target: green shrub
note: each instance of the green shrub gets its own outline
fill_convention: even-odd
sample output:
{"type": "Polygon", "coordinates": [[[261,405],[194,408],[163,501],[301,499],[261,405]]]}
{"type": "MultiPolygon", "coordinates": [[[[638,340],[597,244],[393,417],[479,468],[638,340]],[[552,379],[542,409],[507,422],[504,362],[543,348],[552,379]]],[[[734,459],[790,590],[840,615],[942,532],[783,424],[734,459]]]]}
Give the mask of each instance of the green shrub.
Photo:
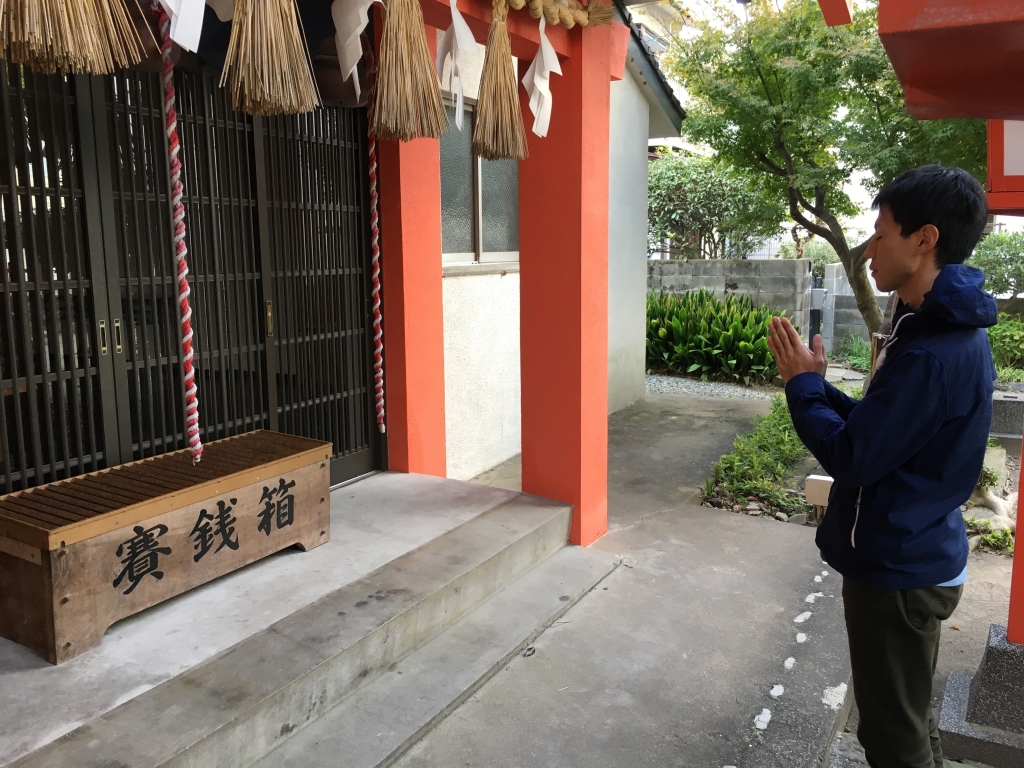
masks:
{"type": "Polygon", "coordinates": [[[854,368],[866,372],[870,369],[871,347],[868,341],[855,334],[848,334],[839,343],[835,356],[836,360],[845,360],[854,368]]]}
{"type": "Polygon", "coordinates": [[[997,368],[1024,368],[1024,322],[1020,317],[1001,313],[998,324],[988,329],[988,335],[994,360],[997,368]]]}
{"type": "Polygon", "coordinates": [[[647,359],[649,369],[666,369],[675,373],[698,376],[703,380],[712,379],[741,380],[748,385],[753,380],[768,380],[775,374],[775,365],[767,344],[768,324],[773,316],[785,314],[775,309],[754,306],[748,297],[727,296],[723,302],[706,289],[685,294],[650,293],[647,300],[647,359]]]}
{"type": "Polygon", "coordinates": [[[1005,383],[1024,383],[1024,368],[998,367],[997,371],[998,381],[1005,383]]]}
{"type": "MultiPolygon", "coordinates": [[[[804,244],[803,257],[812,260],[812,274],[817,277],[824,277],[826,266],[841,261],[833,246],[823,239],[815,237],[804,244]]],[[[782,243],[780,250],[783,259],[796,259],[797,255],[795,243],[788,241],[782,243]]]]}
{"type": "Polygon", "coordinates": [[[977,519],[968,516],[964,518],[965,525],[968,536],[975,535],[980,535],[984,544],[991,549],[1000,552],[1005,552],[1011,556],[1014,552],[1014,535],[1008,530],[993,530],[989,521],[982,519],[977,519]]]}
{"type": "Polygon", "coordinates": [[[770,508],[791,514],[806,511],[807,505],[800,497],[787,491],[784,485],[791,466],[808,453],[796,433],[785,399],[780,396],[775,396],[769,414],[758,420],[752,433],[735,438],[731,453],[723,456],[713,467],[714,477],[713,485],[704,492],[710,490],[721,497],[746,503],[747,497],[755,497],[761,500],[770,508]]]}

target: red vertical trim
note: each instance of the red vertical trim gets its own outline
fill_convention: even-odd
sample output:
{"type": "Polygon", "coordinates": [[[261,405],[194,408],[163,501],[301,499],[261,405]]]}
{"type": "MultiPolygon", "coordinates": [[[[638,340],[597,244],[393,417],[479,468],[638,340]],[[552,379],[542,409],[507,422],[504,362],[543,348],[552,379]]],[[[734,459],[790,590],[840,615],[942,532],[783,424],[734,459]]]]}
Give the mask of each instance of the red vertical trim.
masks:
{"type": "MultiPolygon", "coordinates": [[[[576,28],[569,33],[571,56],[562,62],[562,75],[552,77],[553,113],[547,138],[529,135],[530,157],[519,165],[523,488],[527,492],[574,504],[570,541],[587,546],[607,531],[607,376],[608,220],[610,27],[576,28]]],[[[522,108],[528,112],[528,96],[520,89],[522,108]]],[[[530,63],[521,59],[520,75],[530,63]]]]}
{"type": "MultiPolygon", "coordinates": [[[[379,141],[379,171],[381,246],[383,278],[386,394],[389,464],[391,470],[446,476],[445,411],[439,142],[428,138],[407,142],[379,141]]],[[[426,26],[428,46],[436,48],[436,29],[426,26]]],[[[381,29],[379,10],[375,27],[381,29]]]]}
{"type": "MultiPolygon", "coordinates": [[[[1015,548],[1011,585],[1007,636],[1009,641],[1018,644],[1024,644],[1024,556],[1019,548],[1015,548]]],[[[1018,488],[1024,491],[1024,462],[1023,460],[1018,488]]],[[[1017,519],[1021,520],[1021,512],[1024,508],[1018,498],[1018,512],[1017,519]]]]}

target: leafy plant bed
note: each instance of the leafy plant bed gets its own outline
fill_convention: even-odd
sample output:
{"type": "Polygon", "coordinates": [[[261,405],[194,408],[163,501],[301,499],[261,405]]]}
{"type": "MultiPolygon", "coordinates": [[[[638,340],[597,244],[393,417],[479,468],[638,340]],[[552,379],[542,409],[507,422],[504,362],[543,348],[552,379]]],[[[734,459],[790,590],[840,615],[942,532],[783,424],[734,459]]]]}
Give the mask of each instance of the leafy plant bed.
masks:
{"type": "Polygon", "coordinates": [[[775,396],[769,414],[759,419],[751,433],[737,437],[730,452],[720,458],[713,468],[713,478],[707,480],[704,489],[704,505],[749,512],[775,514],[781,512],[788,516],[807,512],[809,508],[800,492],[786,487],[793,465],[809,454],[796,433],[784,397],[775,396]]]}
{"type": "Polygon", "coordinates": [[[748,296],[727,296],[723,301],[706,289],[681,295],[670,293],[649,293],[647,303],[647,364],[650,369],[695,375],[704,380],[713,379],[742,382],[770,381],[777,370],[767,344],[768,324],[772,317],[785,314],[775,308],[755,307],[748,296]]]}

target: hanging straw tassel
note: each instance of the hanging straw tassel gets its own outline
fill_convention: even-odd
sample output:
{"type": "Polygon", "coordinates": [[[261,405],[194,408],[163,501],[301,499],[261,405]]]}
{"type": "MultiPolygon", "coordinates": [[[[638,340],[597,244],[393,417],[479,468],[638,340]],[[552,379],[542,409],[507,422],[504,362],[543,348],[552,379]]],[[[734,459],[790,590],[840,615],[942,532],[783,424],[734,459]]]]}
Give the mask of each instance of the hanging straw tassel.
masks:
{"type": "MultiPolygon", "coordinates": [[[[128,68],[140,63],[145,52],[145,47],[125,0],[67,0],[69,6],[79,3],[92,7],[97,28],[105,39],[95,41],[95,47],[100,49],[97,61],[102,60],[102,65],[106,69],[98,68],[93,71],[98,74],[105,74],[113,71],[115,67],[128,68]]],[[[140,17],[143,13],[136,0],[132,0],[140,17]]]]}
{"type": "Polygon", "coordinates": [[[476,123],[472,141],[472,153],[489,160],[504,159],[524,159],[529,155],[519,98],[517,78],[513,67],[510,40],[506,22],[508,10],[507,0],[493,0],[493,9],[480,84],[476,123]]]}
{"type": "Polygon", "coordinates": [[[128,67],[138,63],[143,52],[143,45],[124,0],[6,0],[0,3],[0,43],[7,59],[45,73],[61,72],[103,74],[111,73],[117,66],[128,67]]]}
{"type": "Polygon", "coordinates": [[[422,11],[418,0],[386,0],[386,11],[381,39],[375,107],[375,128],[379,139],[407,141],[416,138],[439,138],[448,129],[448,119],[443,103],[436,71],[428,49],[422,11]]]}
{"type": "Polygon", "coordinates": [[[319,106],[320,101],[313,77],[295,0],[236,0],[228,49],[220,85],[230,84],[234,107],[251,114],[266,115],[309,112],[319,106]]]}

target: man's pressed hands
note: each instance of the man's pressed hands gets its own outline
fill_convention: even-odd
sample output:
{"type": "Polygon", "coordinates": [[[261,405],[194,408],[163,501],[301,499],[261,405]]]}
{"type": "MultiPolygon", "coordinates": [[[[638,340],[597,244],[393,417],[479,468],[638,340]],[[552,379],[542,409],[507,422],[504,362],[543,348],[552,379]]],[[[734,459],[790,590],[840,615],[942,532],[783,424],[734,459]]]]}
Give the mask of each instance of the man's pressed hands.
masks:
{"type": "Polygon", "coordinates": [[[780,376],[785,384],[798,373],[815,372],[824,377],[826,373],[828,361],[821,335],[816,335],[812,342],[814,350],[813,354],[803,342],[798,333],[789,320],[783,317],[774,317],[769,324],[769,337],[767,342],[772,353],[780,376]]]}

